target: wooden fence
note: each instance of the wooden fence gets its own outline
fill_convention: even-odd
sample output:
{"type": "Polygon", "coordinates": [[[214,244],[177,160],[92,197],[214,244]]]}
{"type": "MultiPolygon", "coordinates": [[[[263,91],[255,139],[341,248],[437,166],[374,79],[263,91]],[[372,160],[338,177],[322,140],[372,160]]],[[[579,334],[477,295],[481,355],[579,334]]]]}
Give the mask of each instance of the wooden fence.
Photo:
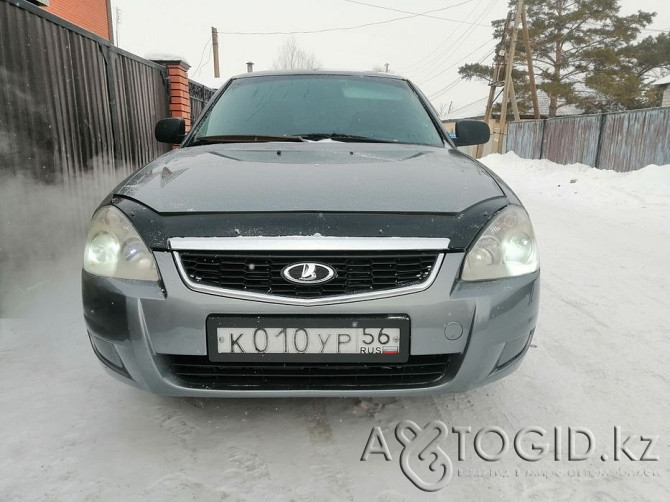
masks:
{"type": "Polygon", "coordinates": [[[523,158],[548,159],[561,164],[580,163],[603,169],[625,172],[636,170],[650,164],[664,165],[670,163],[670,107],[612,113],[515,122],[509,123],[506,151],[513,151],[523,158]]]}

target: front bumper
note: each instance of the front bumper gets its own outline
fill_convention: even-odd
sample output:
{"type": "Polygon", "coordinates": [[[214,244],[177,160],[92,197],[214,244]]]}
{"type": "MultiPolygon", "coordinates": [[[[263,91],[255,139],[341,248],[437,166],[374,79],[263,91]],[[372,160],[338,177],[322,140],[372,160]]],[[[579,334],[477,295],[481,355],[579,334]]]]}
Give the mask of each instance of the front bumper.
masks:
{"type": "Polygon", "coordinates": [[[279,298],[275,303],[228,298],[196,292],[187,288],[179,275],[172,255],[167,252],[154,252],[162,278],[162,284],[103,278],[82,272],[85,322],[96,354],[110,374],[138,387],[163,395],[202,397],[391,396],[462,392],[505,376],[518,366],[528,348],[535,328],[539,304],[539,272],[516,278],[469,283],[457,280],[464,253],[448,253],[433,284],[424,291],[386,298],[318,306],[284,305],[279,298]],[[236,390],[210,389],[190,385],[179,379],[171,372],[168,358],[175,356],[207,356],[207,346],[205,326],[208,315],[327,315],[351,317],[402,313],[411,319],[410,356],[441,355],[451,359],[450,371],[436,385],[398,388],[359,388],[333,389],[319,388],[270,390],[264,389],[236,390]]]}

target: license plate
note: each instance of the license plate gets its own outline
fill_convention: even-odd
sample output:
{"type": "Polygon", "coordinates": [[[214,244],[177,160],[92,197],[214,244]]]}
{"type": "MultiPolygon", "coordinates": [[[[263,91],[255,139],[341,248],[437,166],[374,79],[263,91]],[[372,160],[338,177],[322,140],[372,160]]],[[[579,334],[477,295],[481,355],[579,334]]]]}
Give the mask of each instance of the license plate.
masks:
{"type": "Polygon", "coordinates": [[[406,315],[353,318],[323,317],[292,317],[262,316],[244,317],[210,316],[207,321],[208,349],[210,361],[229,361],[250,362],[254,361],[281,362],[405,362],[409,354],[409,319],[406,315]]]}

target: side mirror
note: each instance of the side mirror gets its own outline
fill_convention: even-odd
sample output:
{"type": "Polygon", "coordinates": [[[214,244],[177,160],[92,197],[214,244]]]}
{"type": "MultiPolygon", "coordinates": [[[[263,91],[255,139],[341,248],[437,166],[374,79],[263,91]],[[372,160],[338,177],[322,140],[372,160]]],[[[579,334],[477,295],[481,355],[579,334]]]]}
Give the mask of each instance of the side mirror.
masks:
{"type": "Polygon", "coordinates": [[[185,122],[183,118],[166,118],[158,121],[155,127],[155,137],[157,141],[172,144],[179,144],[185,138],[185,122]]]}
{"type": "Polygon", "coordinates": [[[454,142],[456,146],[465,146],[483,144],[487,143],[490,138],[490,127],[485,123],[480,121],[468,120],[462,120],[455,123],[455,135],[454,142]]]}

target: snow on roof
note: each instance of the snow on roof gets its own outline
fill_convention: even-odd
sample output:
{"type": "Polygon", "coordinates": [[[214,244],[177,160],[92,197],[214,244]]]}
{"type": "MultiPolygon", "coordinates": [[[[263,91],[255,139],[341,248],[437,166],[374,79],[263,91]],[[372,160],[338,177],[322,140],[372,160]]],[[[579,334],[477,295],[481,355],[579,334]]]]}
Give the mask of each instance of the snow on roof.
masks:
{"type": "Polygon", "coordinates": [[[488,98],[483,98],[481,99],[469,104],[453,110],[446,114],[442,119],[446,121],[473,118],[481,118],[485,116],[486,107],[488,98]]]}
{"type": "Polygon", "coordinates": [[[146,53],[143,57],[146,59],[154,61],[182,61],[186,63],[186,64],[190,66],[188,60],[184,57],[180,55],[172,53],[167,53],[154,52],[150,53],[146,53]]]}
{"type": "MultiPolygon", "coordinates": [[[[544,91],[538,89],[538,101],[541,115],[549,115],[550,98],[544,91]]],[[[556,113],[556,116],[564,116],[579,115],[583,113],[581,109],[575,105],[567,104],[568,105],[559,106],[556,113]]]]}
{"type": "Polygon", "coordinates": [[[198,77],[190,77],[190,79],[194,81],[212,89],[217,89],[223,85],[228,79],[226,78],[221,78],[205,76],[200,76],[198,77]]]}
{"type": "Polygon", "coordinates": [[[657,86],[665,85],[670,84],[670,75],[666,75],[668,76],[663,77],[652,83],[652,85],[657,86]]]}
{"type": "MultiPolygon", "coordinates": [[[[449,121],[465,119],[475,119],[484,117],[488,98],[483,98],[474,102],[453,110],[442,117],[442,121],[449,121]]],[[[538,89],[538,101],[541,115],[545,117],[549,114],[550,97],[543,91],[538,89]]],[[[580,108],[575,105],[563,105],[558,108],[557,112],[557,116],[569,116],[582,114],[583,112],[580,108]]]]}

